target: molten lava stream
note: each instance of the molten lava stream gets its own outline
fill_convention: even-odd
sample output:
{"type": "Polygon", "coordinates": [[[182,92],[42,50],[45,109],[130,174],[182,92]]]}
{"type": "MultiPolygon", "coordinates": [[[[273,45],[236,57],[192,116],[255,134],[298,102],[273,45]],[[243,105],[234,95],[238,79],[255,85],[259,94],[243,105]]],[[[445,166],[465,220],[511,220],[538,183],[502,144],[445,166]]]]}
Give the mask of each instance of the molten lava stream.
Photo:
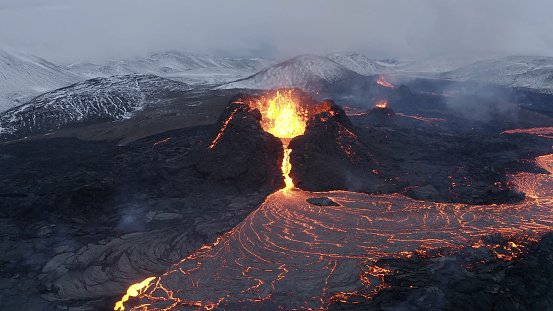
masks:
{"type": "Polygon", "coordinates": [[[282,165],[282,169],[283,175],[285,179],[285,186],[284,191],[294,188],[294,184],[292,178],[288,175],[291,171],[290,154],[292,150],[288,148],[288,144],[283,141],[284,155],[282,165]]]}
{"type": "Polygon", "coordinates": [[[273,98],[263,102],[259,100],[256,104],[262,115],[261,125],[265,131],[272,134],[276,137],[280,139],[283,145],[284,153],[282,164],[282,170],[286,185],[283,190],[285,191],[294,187],[293,182],[289,175],[291,170],[290,157],[291,150],[288,147],[290,140],[296,136],[304,134],[307,120],[307,112],[297,102],[292,95],[292,89],[287,92],[283,92],[277,91],[276,96],[273,98]]]}
{"type": "MultiPolygon", "coordinates": [[[[481,236],[496,233],[512,235],[534,235],[553,230],[552,196],[553,178],[542,173],[510,176],[518,188],[532,194],[532,198],[518,204],[479,206],[459,204],[444,204],[418,201],[399,195],[370,195],[341,191],[322,193],[312,193],[296,189],[289,191],[279,191],[269,196],[259,208],[212,246],[206,246],[174,266],[164,274],[136,293],[137,297],[121,303],[125,310],[183,310],[188,307],[209,311],[217,306],[228,310],[235,309],[254,310],[259,308],[292,310],[299,309],[311,310],[322,309],[334,297],[340,297],[360,290],[366,293],[375,292],[382,287],[382,275],[391,271],[375,267],[371,263],[384,256],[404,256],[415,249],[465,245],[470,242],[479,247],[478,241],[481,236]],[[318,206],[307,203],[306,199],[315,196],[328,196],[341,206],[318,206]]],[[[553,156],[539,158],[538,163],[546,168],[553,168],[553,156]]],[[[284,175],[289,170],[289,154],[284,157],[283,166],[284,175]]]]}
{"type": "MultiPolygon", "coordinates": [[[[378,289],[383,271],[366,268],[368,264],[384,256],[404,256],[407,252],[420,248],[434,248],[459,245],[477,241],[480,236],[494,233],[513,234],[535,234],[553,230],[552,195],[544,191],[537,191],[537,197],[518,204],[504,205],[474,206],[459,204],[444,204],[416,201],[400,195],[370,195],[341,191],[315,194],[295,189],[291,192],[279,191],[268,197],[261,207],[249,216],[213,248],[205,248],[177,265],[159,279],[158,284],[149,287],[135,306],[142,305],[133,310],[148,310],[151,303],[181,306],[201,306],[205,310],[217,305],[227,310],[239,306],[249,309],[260,307],[281,306],[285,309],[320,309],[330,298],[363,289],[367,292],[378,289]],[[341,205],[324,207],[308,204],[305,199],[315,196],[329,196],[341,205]],[[368,277],[360,277],[363,266],[368,272],[368,277]]],[[[552,189],[553,179],[540,177],[534,185],[521,180],[513,180],[523,186],[552,189]]]]}

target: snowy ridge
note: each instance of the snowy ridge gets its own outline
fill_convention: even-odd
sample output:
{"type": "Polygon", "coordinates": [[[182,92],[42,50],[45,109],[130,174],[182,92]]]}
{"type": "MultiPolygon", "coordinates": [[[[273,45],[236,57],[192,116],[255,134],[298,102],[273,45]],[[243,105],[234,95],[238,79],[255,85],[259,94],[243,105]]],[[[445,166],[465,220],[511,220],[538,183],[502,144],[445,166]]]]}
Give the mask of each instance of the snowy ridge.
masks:
{"type": "Polygon", "coordinates": [[[43,59],[36,57],[10,53],[0,50],[0,112],[4,111],[16,106],[29,99],[42,93],[73,84],[85,79],[80,76],[70,72],[55,65],[43,59]]]}
{"type": "Polygon", "coordinates": [[[519,87],[528,88],[547,93],[553,93],[553,57],[521,56],[510,56],[494,59],[482,60],[461,68],[443,74],[442,78],[460,81],[476,81],[510,87],[519,87]]]}
{"type": "Polygon", "coordinates": [[[91,78],[117,75],[140,74],[152,74],[163,77],[177,80],[195,85],[209,85],[225,83],[249,76],[275,63],[270,60],[260,58],[248,59],[240,59],[222,58],[206,55],[187,53],[176,51],[169,51],[161,53],[155,53],[146,57],[127,60],[114,60],[95,62],[79,62],[71,64],[66,67],[69,71],[91,78]]]}
{"type": "Polygon", "coordinates": [[[356,72],[362,75],[369,76],[379,74],[386,72],[386,67],[379,64],[374,60],[368,58],[365,55],[353,52],[347,52],[343,53],[335,53],[327,56],[328,58],[352,71],[356,72]]]}
{"type": "Polygon", "coordinates": [[[442,55],[430,58],[419,60],[399,61],[393,66],[389,68],[398,73],[441,73],[455,70],[482,60],[499,58],[501,55],[492,54],[488,55],[472,54],[454,54],[442,55]]]}
{"type": "Polygon", "coordinates": [[[126,76],[115,76],[107,78],[97,78],[78,83],[64,88],[49,92],[37,97],[25,104],[11,109],[0,115],[0,136],[6,137],[21,136],[49,132],[65,125],[103,120],[115,121],[130,117],[133,113],[148,105],[162,104],[165,96],[172,92],[180,92],[192,89],[189,85],[151,75],[128,75],[126,76]]]}
{"type": "Polygon", "coordinates": [[[314,55],[301,55],[263,70],[253,76],[221,86],[220,89],[232,89],[236,88],[251,89],[274,89],[288,87],[299,88],[307,92],[319,91],[333,85],[338,85],[341,81],[352,78],[358,78],[358,74],[333,61],[328,58],[314,55]]]}

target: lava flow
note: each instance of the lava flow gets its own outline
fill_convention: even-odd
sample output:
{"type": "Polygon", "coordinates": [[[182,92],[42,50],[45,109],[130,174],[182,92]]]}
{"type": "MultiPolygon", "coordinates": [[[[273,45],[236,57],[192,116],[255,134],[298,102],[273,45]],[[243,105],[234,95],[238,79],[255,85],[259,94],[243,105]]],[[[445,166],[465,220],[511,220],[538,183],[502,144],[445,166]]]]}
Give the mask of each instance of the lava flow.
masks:
{"type": "Polygon", "coordinates": [[[376,108],[388,108],[387,100],[385,99],[383,100],[379,100],[375,105],[376,108]]]}
{"type": "MultiPolygon", "coordinates": [[[[118,303],[115,310],[210,310],[216,307],[228,310],[277,310],[324,310],[331,301],[355,294],[369,297],[385,286],[382,275],[394,272],[374,265],[377,260],[385,256],[404,257],[418,250],[471,245],[476,248],[486,247],[480,237],[490,234],[536,236],[553,230],[552,195],[553,178],[545,174],[525,173],[510,177],[519,190],[531,194],[524,202],[513,204],[479,206],[450,203],[436,203],[414,200],[401,195],[371,195],[342,191],[315,193],[293,189],[274,193],[255,211],[231,231],[224,235],[213,245],[203,247],[171,268],[162,276],[144,281],[145,287],[125,296],[128,300],[118,303]],[[340,206],[319,206],[310,204],[305,201],[314,196],[325,196],[337,202],[340,206]]],[[[511,242],[504,250],[495,253],[499,259],[511,259],[519,255],[518,244],[511,242]]],[[[535,162],[548,171],[553,168],[553,156],[544,156],[535,162]]],[[[294,129],[274,129],[283,136],[302,132],[294,129]]],[[[262,114],[265,107],[260,103],[262,114]]]]}
{"type": "Polygon", "coordinates": [[[389,88],[394,88],[394,86],[392,84],[385,80],[384,76],[379,76],[379,77],[376,81],[378,84],[389,88]]]}
{"type": "Polygon", "coordinates": [[[264,130],[278,138],[282,141],[284,149],[284,156],[282,164],[282,170],[286,185],[285,190],[290,189],[294,187],[293,181],[289,176],[291,169],[291,165],[289,160],[291,151],[288,147],[289,141],[293,138],[304,133],[307,121],[308,111],[297,103],[292,94],[292,90],[283,91],[283,94],[277,90],[276,97],[265,100],[263,99],[257,101],[256,104],[262,115],[261,125],[264,130]]]}

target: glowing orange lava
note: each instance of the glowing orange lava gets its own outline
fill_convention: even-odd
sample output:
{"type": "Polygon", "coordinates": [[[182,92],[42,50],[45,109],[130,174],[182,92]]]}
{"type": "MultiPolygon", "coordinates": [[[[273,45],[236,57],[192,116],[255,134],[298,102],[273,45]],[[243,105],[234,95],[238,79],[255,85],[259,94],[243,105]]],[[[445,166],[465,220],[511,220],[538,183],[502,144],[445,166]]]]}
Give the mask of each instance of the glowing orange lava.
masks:
{"type": "MultiPolygon", "coordinates": [[[[319,193],[295,190],[291,196],[285,192],[277,192],[269,196],[261,206],[211,246],[205,246],[173,266],[152,284],[152,277],[132,287],[114,309],[119,310],[183,310],[192,307],[196,310],[227,309],[261,309],[308,310],[325,310],[331,301],[339,301],[353,295],[363,295],[368,298],[386,286],[384,276],[395,271],[375,265],[378,259],[386,256],[407,257],[443,247],[458,248],[462,247],[489,248],[500,260],[512,260],[521,254],[524,243],[546,232],[553,230],[553,177],[548,174],[522,173],[508,177],[517,190],[527,193],[527,199],[520,203],[482,206],[450,203],[437,203],[413,200],[402,195],[371,195],[342,191],[319,193]],[[492,245],[482,242],[482,235],[499,234],[503,236],[523,236],[523,241],[516,240],[492,245]],[[340,206],[315,206],[305,201],[315,195],[329,197],[340,206]]],[[[552,173],[553,155],[538,157],[535,162],[552,173]]],[[[286,151],[282,167],[284,173],[289,167],[286,151]]],[[[543,134],[544,130],[536,130],[535,135],[543,134]]],[[[292,135],[292,130],[283,135],[292,135]]],[[[280,127],[275,123],[271,128],[280,127]]]]}
{"type": "Polygon", "coordinates": [[[390,88],[394,88],[394,86],[392,84],[385,80],[386,79],[382,76],[380,76],[377,80],[376,82],[380,85],[390,88]]]}
{"type": "Polygon", "coordinates": [[[290,157],[291,149],[289,149],[287,145],[284,145],[284,156],[282,164],[282,171],[285,179],[285,183],[286,185],[284,189],[284,191],[285,191],[294,187],[294,185],[293,181],[289,175],[291,168],[290,157]]]}
{"type": "Polygon", "coordinates": [[[212,143],[208,148],[209,149],[211,149],[216,146],[220,138],[221,138],[225,131],[228,124],[232,119],[237,111],[238,110],[234,110],[229,117],[223,124],[223,125],[216,138],[214,139],[212,143]]]}
{"type": "Polygon", "coordinates": [[[428,126],[439,126],[440,124],[447,123],[447,120],[446,120],[442,118],[437,118],[423,117],[416,115],[417,116],[408,115],[401,113],[396,113],[396,115],[421,121],[425,122],[428,126]]]}
{"type": "Polygon", "coordinates": [[[388,108],[387,101],[387,99],[382,99],[384,100],[380,100],[375,104],[375,108],[388,108]]]}
{"type": "Polygon", "coordinates": [[[536,135],[548,138],[553,138],[553,127],[542,127],[540,128],[520,129],[516,129],[504,131],[500,134],[508,134],[523,133],[536,135]]]}
{"type": "Polygon", "coordinates": [[[262,115],[261,125],[265,131],[281,139],[286,138],[290,139],[295,137],[304,133],[307,119],[307,111],[297,104],[292,95],[292,90],[283,91],[283,93],[277,90],[277,94],[274,98],[263,101],[261,100],[257,102],[258,108],[262,115]]]}
{"type": "Polygon", "coordinates": [[[151,281],[155,279],[155,277],[150,277],[139,283],[134,284],[129,287],[127,291],[127,294],[123,296],[123,298],[115,304],[114,310],[118,310],[121,311],[125,310],[124,303],[131,297],[135,297],[142,293],[145,288],[149,285],[151,281]]]}
{"type": "MultiPolygon", "coordinates": [[[[289,303],[281,308],[285,310],[325,310],[328,302],[342,300],[352,295],[362,295],[368,298],[386,286],[383,275],[395,272],[387,268],[374,265],[378,259],[386,256],[407,257],[442,247],[456,248],[466,246],[490,249],[499,260],[511,260],[522,254],[521,244],[517,240],[499,244],[486,244],[480,239],[484,235],[498,233],[504,236],[526,235],[525,241],[553,229],[553,215],[551,211],[553,178],[544,174],[533,182],[513,176],[513,182],[522,190],[528,192],[533,190],[536,196],[521,203],[483,206],[449,203],[436,203],[413,200],[401,195],[370,195],[341,191],[316,194],[329,197],[341,206],[321,206],[310,205],[306,200],[315,194],[297,189],[292,196],[280,191],[269,196],[259,209],[254,212],[212,247],[204,248],[172,267],[160,279],[128,307],[132,310],[158,310],[153,305],[171,305],[166,310],[181,310],[188,306],[203,310],[215,307],[229,309],[236,305],[255,310],[264,303],[289,303]]],[[[544,157],[539,160],[545,162],[553,161],[553,157],[544,157]]]]}
{"type": "Polygon", "coordinates": [[[289,140],[297,136],[304,134],[307,120],[308,113],[306,109],[302,108],[292,94],[292,90],[286,91],[277,91],[275,97],[265,100],[258,100],[256,104],[262,115],[261,125],[265,131],[272,134],[276,137],[281,139],[284,149],[284,156],[282,164],[282,171],[285,178],[286,187],[284,189],[285,191],[294,187],[293,181],[289,175],[291,170],[290,157],[291,150],[288,147],[289,140]]]}
{"type": "Polygon", "coordinates": [[[154,142],[154,146],[158,145],[165,142],[169,141],[171,138],[169,138],[171,137],[167,138],[163,140],[159,141],[155,143],[154,142]]]}

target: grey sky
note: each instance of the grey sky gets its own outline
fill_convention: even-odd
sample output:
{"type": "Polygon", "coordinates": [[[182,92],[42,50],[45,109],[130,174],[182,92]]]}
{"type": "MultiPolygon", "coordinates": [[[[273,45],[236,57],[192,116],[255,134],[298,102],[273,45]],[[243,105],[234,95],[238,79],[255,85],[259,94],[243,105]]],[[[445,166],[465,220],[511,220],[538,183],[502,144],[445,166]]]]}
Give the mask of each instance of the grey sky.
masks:
{"type": "Polygon", "coordinates": [[[341,51],[358,51],[375,58],[404,56],[409,57],[424,57],[447,53],[484,52],[514,54],[535,54],[553,56],[553,1],[549,0],[450,0],[407,0],[311,1],[291,0],[269,1],[240,0],[236,1],[210,0],[197,1],[167,0],[0,0],[0,48],[34,54],[55,62],[67,62],[86,59],[131,57],[170,49],[239,57],[263,56],[282,59],[305,53],[323,54],[341,51]]]}

